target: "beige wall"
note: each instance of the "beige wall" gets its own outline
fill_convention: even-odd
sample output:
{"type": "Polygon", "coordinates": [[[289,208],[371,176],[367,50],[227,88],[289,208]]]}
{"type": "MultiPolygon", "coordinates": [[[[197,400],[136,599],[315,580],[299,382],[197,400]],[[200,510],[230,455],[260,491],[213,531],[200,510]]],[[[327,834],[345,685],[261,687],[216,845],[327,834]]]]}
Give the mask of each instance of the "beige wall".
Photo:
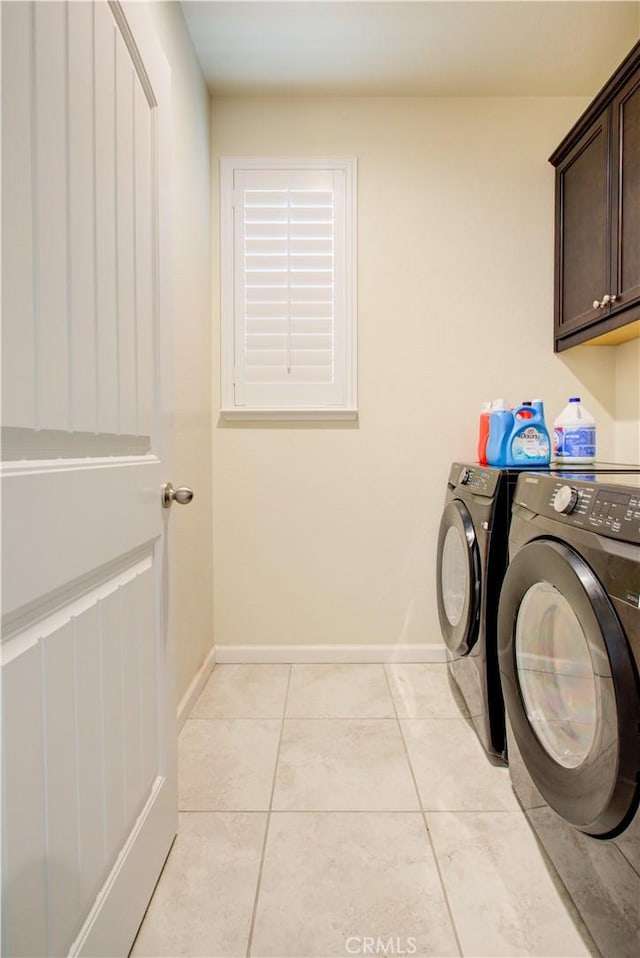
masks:
{"type": "Polygon", "coordinates": [[[192,485],[196,494],[189,508],[173,508],[172,520],[175,541],[171,596],[174,603],[178,642],[178,698],[183,695],[213,643],[212,570],[211,391],[210,250],[210,179],[209,98],[178,3],[150,3],[154,23],[171,68],[173,113],[173,263],[175,407],[175,468],[172,483],[192,485]]]}
{"type": "Polygon", "coordinates": [[[359,163],[359,425],[335,426],[224,424],[219,421],[219,302],[214,296],[214,600],[216,644],[383,644],[440,642],[434,586],[436,537],[450,461],[474,459],[480,402],[501,395],[513,402],[542,395],[551,423],[570,395],[579,394],[598,420],[600,457],[614,457],[615,349],[580,347],[556,357],[552,352],[553,234],[553,170],[545,160],[587,103],[578,98],[518,99],[250,99],[212,99],[213,266],[214,286],[219,282],[218,167],[220,154],[355,155],[359,163]]]}
{"type": "Polygon", "coordinates": [[[616,348],[615,353],[616,409],[616,439],[615,454],[617,462],[640,463],[640,340],[635,340],[616,348]]]}

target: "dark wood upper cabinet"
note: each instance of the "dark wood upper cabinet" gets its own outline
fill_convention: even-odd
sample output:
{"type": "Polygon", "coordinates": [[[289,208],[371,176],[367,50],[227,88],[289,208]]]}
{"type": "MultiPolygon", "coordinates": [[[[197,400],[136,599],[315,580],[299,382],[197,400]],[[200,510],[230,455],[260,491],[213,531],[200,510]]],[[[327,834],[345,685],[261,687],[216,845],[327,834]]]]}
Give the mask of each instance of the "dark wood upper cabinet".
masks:
{"type": "Polygon", "coordinates": [[[609,343],[622,342],[640,334],[640,47],[638,43],[549,159],[556,169],[555,282],[554,349],[559,351],[586,341],[609,343]]]}
{"type": "Polygon", "coordinates": [[[613,314],[640,304],[640,68],[636,74],[625,86],[613,102],[612,113],[614,128],[618,131],[613,144],[612,209],[615,228],[613,233],[612,254],[612,279],[620,294],[620,301],[611,309],[613,314]]]}

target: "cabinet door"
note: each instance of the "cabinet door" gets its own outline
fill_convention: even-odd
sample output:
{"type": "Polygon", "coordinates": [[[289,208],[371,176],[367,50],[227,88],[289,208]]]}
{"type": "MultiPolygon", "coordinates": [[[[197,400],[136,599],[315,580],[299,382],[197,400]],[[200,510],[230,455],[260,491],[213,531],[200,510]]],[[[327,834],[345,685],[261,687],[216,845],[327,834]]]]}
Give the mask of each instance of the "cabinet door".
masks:
{"type": "Polygon", "coordinates": [[[593,307],[594,300],[600,301],[610,287],[610,241],[609,142],[609,112],[605,111],[590,127],[556,170],[556,272],[555,335],[556,341],[602,318],[602,311],[593,307]]]}
{"type": "Polygon", "coordinates": [[[626,85],[613,102],[612,128],[613,132],[613,165],[612,172],[613,232],[611,274],[613,290],[618,296],[611,315],[627,309],[640,302],[640,76],[636,75],[626,85]]]}

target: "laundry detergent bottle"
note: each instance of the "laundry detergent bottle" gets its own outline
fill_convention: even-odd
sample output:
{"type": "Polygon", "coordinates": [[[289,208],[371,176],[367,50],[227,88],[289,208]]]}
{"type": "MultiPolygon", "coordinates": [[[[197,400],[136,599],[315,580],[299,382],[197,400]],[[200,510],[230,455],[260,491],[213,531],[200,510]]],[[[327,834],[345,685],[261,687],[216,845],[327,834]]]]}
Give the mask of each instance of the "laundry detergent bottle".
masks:
{"type": "Polygon", "coordinates": [[[596,430],[595,419],[583,406],[579,397],[571,397],[567,405],[554,422],[554,457],[557,462],[581,464],[593,463],[595,458],[596,444],[596,430]]]}
{"type": "Polygon", "coordinates": [[[487,465],[487,447],[489,432],[489,424],[491,405],[490,401],[483,403],[479,420],[479,434],[477,452],[477,458],[479,463],[483,465],[487,465]]]}
{"type": "Polygon", "coordinates": [[[514,424],[507,442],[506,466],[530,468],[549,464],[551,456],[551,444],[549,434],[545,423],[543,403],[541,399],[534,399],[531,405],[522,405],[513,411],[514,424]]]}
{"type": "Polygon", "coordinates": [[[486,451],[488,465],[503,467],[507,465],[507,444],[513,428],[514,420],[512,412],[506,409],[504,399],[498,399],[493,401],[489,418],[489,432],[486,451]]]}

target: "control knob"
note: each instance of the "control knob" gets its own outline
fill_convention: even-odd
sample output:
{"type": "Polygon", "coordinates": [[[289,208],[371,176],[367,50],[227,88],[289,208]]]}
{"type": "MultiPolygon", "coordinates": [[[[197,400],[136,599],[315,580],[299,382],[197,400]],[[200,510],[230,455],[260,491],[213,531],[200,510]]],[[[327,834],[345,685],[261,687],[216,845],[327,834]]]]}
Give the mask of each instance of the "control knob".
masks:
{"type": "Polygon", "coordinates": [[[578,493],[576,489],[568,485],[563,485],[558,490],[554,498],[553,505],[556,512],[562,514],[570,514],[574,509],[578,501],[578,493]]]}
{"type": "Polygon", "coordinates": [[[469,482],[471,475],[471,471],[468,467],[464,467],[461,471],[459,477],[459,481],[458,479],[460,485],[465,485],[469,482]]]}

